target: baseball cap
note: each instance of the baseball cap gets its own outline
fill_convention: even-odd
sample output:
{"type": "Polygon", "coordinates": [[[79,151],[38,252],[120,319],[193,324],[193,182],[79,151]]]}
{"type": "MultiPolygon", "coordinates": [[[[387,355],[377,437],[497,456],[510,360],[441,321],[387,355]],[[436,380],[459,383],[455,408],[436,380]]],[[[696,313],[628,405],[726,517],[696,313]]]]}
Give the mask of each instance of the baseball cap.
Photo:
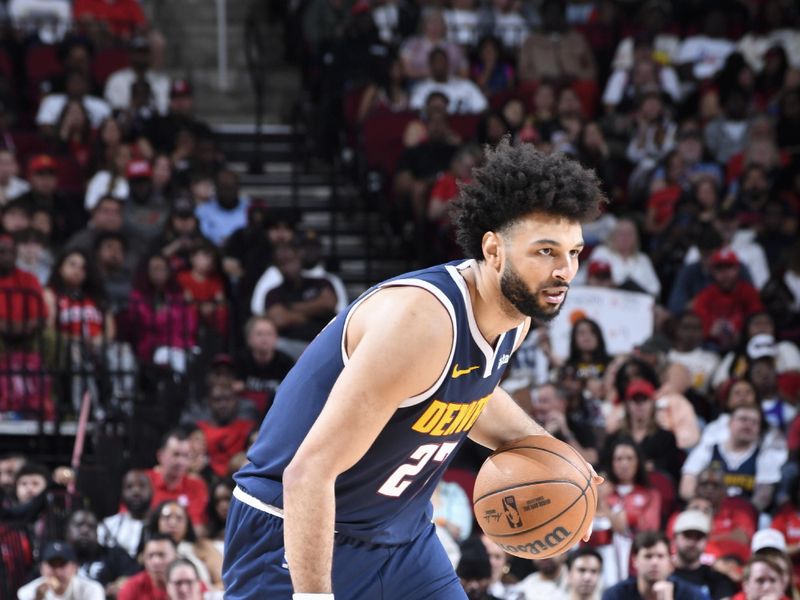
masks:
{"type": "Polygon", "coordinates": [[[594,277],[611,277],[611,266],[608,262],[600,260],[593,260],[589,265],[588,271],[588,275],[594,277]]]}
{"type": "Polygon", "coordinates": [[[233,369],[234,367],[234,362],[232,357],[228,354],[223,353],[219,353],[214,355],[211,362],[211,368],[226,367],[233,369]]]}
{"type": "Polygon", "coordinates": [[[141,159],[134,159],[129,162],[126,171],[126,176],[128,179],[141,178],[148,178],[152,177],[152,169],[150,164],[147,160],[141,159]]]}
{"type": "Polygon", "coordinates": [[[52,172],[56,170],[57,166],[56,162],[50,155],[44,154],[34,156],[30,159],[28,167],[29,173],[38,173],[46,171],[52,172]]]}
{"type": "Polygon", "coordinates": [[[786,552],[786,541],[784,536],[779,530],[769,528],[759,530],[755,533],[751,541],[751,551],[754,553],[764,549],[772,548],[782,552],[786,552]]]}
{"type": "Polygon", "coordinates": [[[177,79],[172,82],[170,92],[170,97],[191,96],[193,92],[191,84],[185,79],[177,79]]]}
{"type": "Polygon", "coordinates": [[[625,399],[629,400],[637,396],[646,396],[651,399],[655,394],[655,388],[649,381],[642,379],[635,379],[628,384],[625,393],[625,399]]]}
{"type": "Polygon", "coordinates": [[[63,541],[54,541],[46,545],[42,554],[42,562],[48,562],[59,559],[60,559],[66,562],[77,562],[77,561],[74,551],[70,545],[63,541]]]}
{"type": "Polygon", "coordinates": [[[774,337],[769,334],[757,334],[750,339],[746,346],[747,356],[752,360],[769,357],[770,358],[775,358],[777,354],[777,346],[774,337]]]}
{"type": "Polygon", "coordinates": [[[711,520],[709,516],[698,510],[688,510],[679,514],[674,524],[673,530],[675,534],[690,531],[697,531],[707,535],[711,530],[711,520]]]}
{"type": "Polygon", "coordinates": [[[710,259],[710,263],[712,267],[721,266],[736,266],[740,264],[737,256],[731,249],[719,249],[713,253],[710,259]]]}
{"type": "Polygon", "coordinates": [[[184,216],[189,215],[193,215],[195,208],[193,202],[189,198],[181,196],[175,199],[173,203],[172,210],[173,214],[182,215],[184,216]]]}

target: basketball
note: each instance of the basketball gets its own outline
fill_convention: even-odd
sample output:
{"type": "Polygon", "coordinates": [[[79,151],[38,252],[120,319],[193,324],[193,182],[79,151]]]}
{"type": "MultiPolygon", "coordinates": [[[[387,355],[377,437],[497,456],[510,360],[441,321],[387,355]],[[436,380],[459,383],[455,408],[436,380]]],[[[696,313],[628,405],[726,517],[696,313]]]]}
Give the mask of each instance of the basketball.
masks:
{"type": "Polygon", "coordinates": [[[597,501],[597,490],[587,463],[573,447],[552,437],[542,435],[527,437],[499,448],[484,462],[478,474],[473,494],[473,507],[476,518],[485,534],[509,554],[525,558],[540,559],[555,556],[567,551],[580,541],[589,529],[595,513],[597,501]]]}

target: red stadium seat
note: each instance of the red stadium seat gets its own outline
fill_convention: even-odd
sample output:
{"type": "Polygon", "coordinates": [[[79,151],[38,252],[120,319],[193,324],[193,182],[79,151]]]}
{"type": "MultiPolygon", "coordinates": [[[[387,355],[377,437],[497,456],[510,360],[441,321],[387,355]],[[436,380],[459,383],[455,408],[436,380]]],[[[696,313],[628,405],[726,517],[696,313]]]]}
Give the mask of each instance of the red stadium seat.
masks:
{"type": "Polygon", "coordinates": [[[51,45],[36,45],[28,49],[25,58],[25,67],[28,80],[30,85],[37,87],[42,82],[48,79],[62,74],[64,70],[62,64],[59,59],[56,47],[51,45]]]}
{"type": "Polygon", "coordinates": [[[95,56],[92,65],[92,75],[97,84],[103,88],[107,79],[115,71],[128,67],[130,63],[128,50],[124,48],[111,48],[100,52],[95,56]]]}
{"type": "Polygon", "coordinates": [[[378,111],[367,118],[361,128],[363,152],[368,168],[379,170],[388,176],[393,176],[397,162],[404,149],[403,142],[403,134],[409,122],[416,118],[416,113],[408,111],[395,113],[387,111],[378,111]]]}

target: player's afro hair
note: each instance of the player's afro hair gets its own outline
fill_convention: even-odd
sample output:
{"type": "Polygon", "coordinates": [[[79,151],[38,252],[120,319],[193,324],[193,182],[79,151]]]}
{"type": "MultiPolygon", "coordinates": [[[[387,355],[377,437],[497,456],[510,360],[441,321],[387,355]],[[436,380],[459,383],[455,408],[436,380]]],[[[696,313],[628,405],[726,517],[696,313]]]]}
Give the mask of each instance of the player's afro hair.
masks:
{"type": "Polygon", "coordinates": [[[547,155],[536,151],[532,145],[526,144],[512,147],[507,136],[495,149],[487,148],[485,164],[473,171],[473,181],[460,186],[460,197],[456,206],[455,220],[458,242],[468,257],[483,260],[482,239],[487,231],[500,231],[513,224],[525,215],[536,212],[580,222],[589,222],[598,216],[600,204],[605,200],[594,172],[586,169],[576,162],[562,154],[547,155]]]}

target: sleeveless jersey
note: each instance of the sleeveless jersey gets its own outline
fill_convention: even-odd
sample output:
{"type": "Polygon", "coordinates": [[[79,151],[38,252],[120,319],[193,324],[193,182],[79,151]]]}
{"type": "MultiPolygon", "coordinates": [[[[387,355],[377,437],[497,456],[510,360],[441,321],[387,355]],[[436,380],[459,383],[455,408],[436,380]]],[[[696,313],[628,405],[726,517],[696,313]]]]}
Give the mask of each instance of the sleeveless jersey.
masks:
{"type": "Polygon", "coordinates": [[[735,469],[731,468],[726,461],[719,449],[719,444],[715,444],[713,448],[711,466],[720,468],[724,474],[724,482],[727,488],[727,494],[731,497],[743,496],[749,498],[752,494],[754,490],[757,467],[757,462],[760,446],[754,447],[751,454],[735,469]]]}
{"type": "MultiPolygon", "coordinates": [[[[308,347],[279,387],[273,404],[263,421],[257,440],[248,453],[249,462],[234,476],[240,488],[263,503],[279,508],[283,507],[282,474],[326,403],[330,392],[347,361],[344,336],[349,319],[358,305],[377,291],[392,286],[415,286],[425,289],[437,297],[449,314],[454,334],[450,356],[438,380],[429,390],[402,403],[362,458],[336,479],[336,532],[353,538],[378,544],[401,544],[412,540],[430,524],[432,513],[430,498],[451,459],[480,414],[498,383],[523,330],[524,324],[501,335],[493,347],[482,337],[474,318],[467,284],[459,271],[475,263],[463,261],[441,265],[399,276],[371,288],[333,320],[308,347]]],[[[379,360],[393,360],[390,351],[379,360]]]]}

